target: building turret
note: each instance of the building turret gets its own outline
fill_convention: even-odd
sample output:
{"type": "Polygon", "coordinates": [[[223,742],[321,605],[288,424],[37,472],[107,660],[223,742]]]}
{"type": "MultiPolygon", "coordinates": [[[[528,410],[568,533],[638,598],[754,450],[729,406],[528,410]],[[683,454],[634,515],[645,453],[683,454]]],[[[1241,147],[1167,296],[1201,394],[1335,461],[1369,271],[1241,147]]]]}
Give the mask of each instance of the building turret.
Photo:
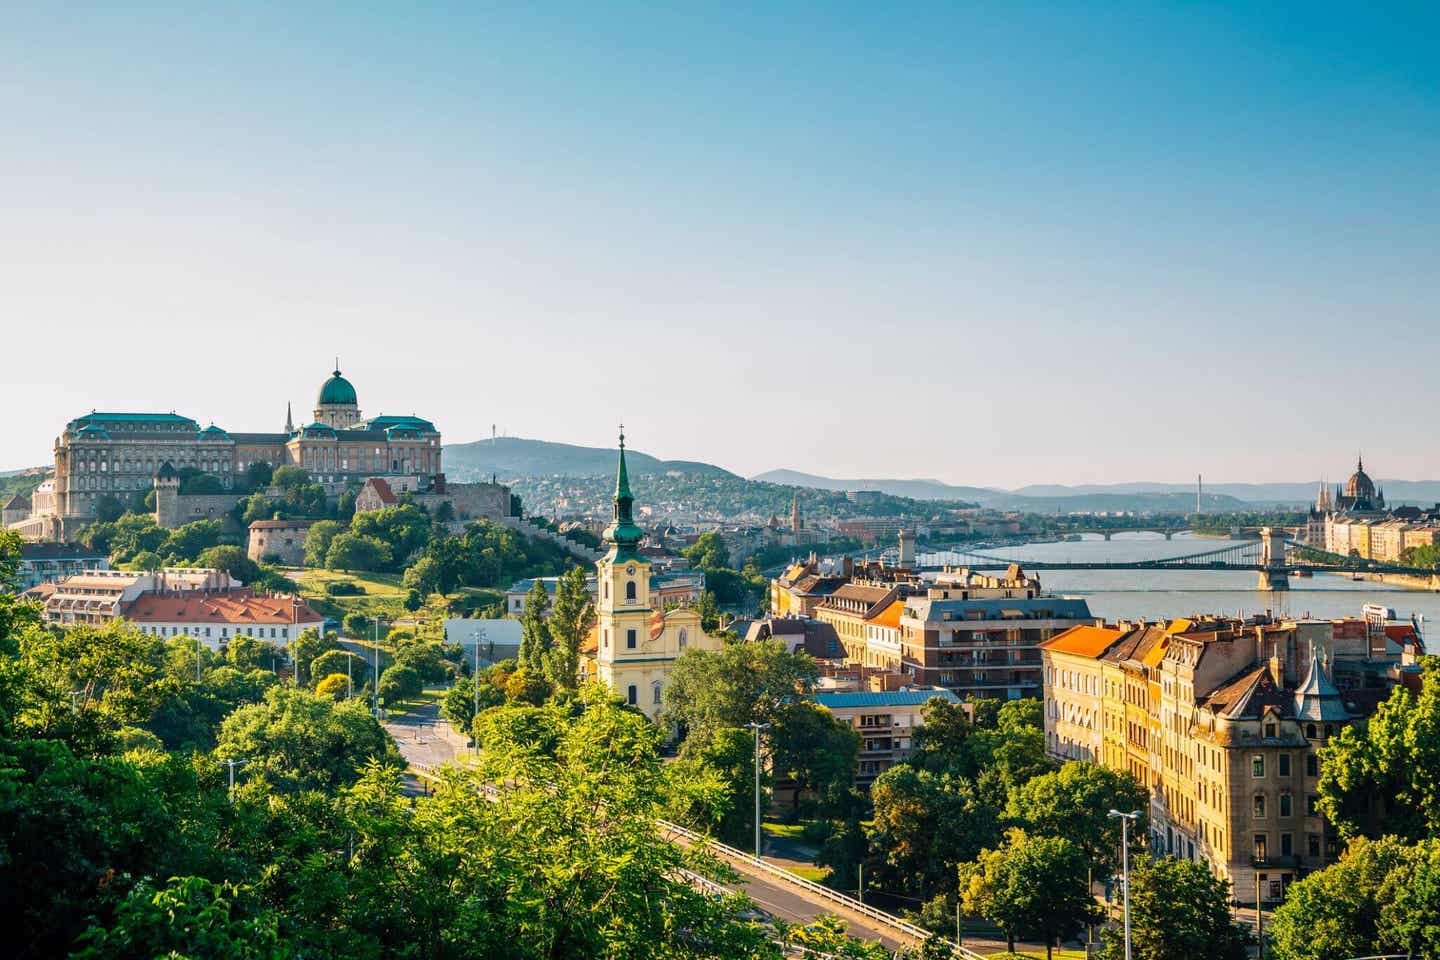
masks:
{"type": "Polygon", "coordinates": [[[1306,677],[1294,694],[1294,710],[1297,719],[1302,721],[1343,722],[1353,718],[1339,691],[1328,676],[1321,662],[1318,644],[1312,643],[1309,669],[1306,677]]]}
{"type": "Polygon", "coordinates": [[[639,544],[644,535],[643,530],[633,521],[633,508],[634,498],[630,490],[625,455],[623,427],[619,437],[619,447],[616,485],[612,500],[613,508],[613,519],[602,535],[611,544],[610,557],[611,562],[635,556],[639,544]]]}

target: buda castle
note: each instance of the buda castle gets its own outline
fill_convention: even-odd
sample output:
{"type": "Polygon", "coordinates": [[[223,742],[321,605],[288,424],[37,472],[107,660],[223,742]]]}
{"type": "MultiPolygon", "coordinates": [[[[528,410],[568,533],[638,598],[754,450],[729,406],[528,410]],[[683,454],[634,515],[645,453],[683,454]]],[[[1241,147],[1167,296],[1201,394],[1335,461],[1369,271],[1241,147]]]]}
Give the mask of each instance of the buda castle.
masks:
{"type": "MultiPolygon", "coordinates": [[[[310,424],[295,427],[288,404],[284,429],[276,432],[232,432],[213,424],[202,428],[195,420],[175,413],[93,413],[71,420],[54,443],[54,474],[42,483],[27,504],[6,504],[5,525],[31,540],[67,541],[97,516],[97,504],[111,496],[128,510],[153,486],[157,494],[157,520],[166,527],[197,519],[220,518],[248,488],[246,472],[255,463],[303,468],[333,498],[346,489],[357,489],[372,478],[391,478],[396,488],[424,494],[445,490],[440,433],[431,421],[412,415],[384,415],[363,419],[354,386],[341,374],[338,364],[321,386],[310,424]],[[214,478],[193,496],[182,488],[184,476],[214,478]]],[[[493,493],[482,512],[509,514],[509,491],[492,484],[451,485],[457,495],[473,501],[475,493],[493,493]],[[497,488],[493,491],[474,491],[471,487],[497,488]]]]}

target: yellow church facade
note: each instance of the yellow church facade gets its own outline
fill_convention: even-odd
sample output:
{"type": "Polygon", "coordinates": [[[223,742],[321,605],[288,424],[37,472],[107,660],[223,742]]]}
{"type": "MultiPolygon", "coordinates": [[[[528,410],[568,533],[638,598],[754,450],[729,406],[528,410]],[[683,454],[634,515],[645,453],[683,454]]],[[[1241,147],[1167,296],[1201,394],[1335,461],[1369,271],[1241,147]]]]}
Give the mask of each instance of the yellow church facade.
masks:
{"type": "Polygon", "coordinates": [[[629,486],[622,432],[620,439],[616,489],[613,499],[613,521],[603,534],[609,545],[606,555],[597,562],[597,613],[593,645],[587,645],[589,673],[608,686],[626,702],[656,720],[662,711],[664,694],[677,660],[687,649],[719,650],[721,641],[704,633],[699,615],[692,609],[683,607],[665,610],[652,603],[650,562],[637,550],[644,533],[633,520],[633,498],[629,486]]]}

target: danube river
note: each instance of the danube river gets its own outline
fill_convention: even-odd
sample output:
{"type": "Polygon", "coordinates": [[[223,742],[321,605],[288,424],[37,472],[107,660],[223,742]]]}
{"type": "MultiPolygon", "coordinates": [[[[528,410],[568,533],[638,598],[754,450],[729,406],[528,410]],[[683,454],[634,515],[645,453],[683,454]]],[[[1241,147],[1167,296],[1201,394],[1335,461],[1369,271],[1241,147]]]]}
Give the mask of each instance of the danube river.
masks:
{"type": "MultiPolygon", "coordinates": [[[[1403,620],[1420,613],[1427,622],[1440,617],[1440,593],[1418,591],[1322,573],[1308,579],[1290,578],[1290,591],[1262,592],[1255,589],[1257,574],[1247,571],[1116,570],[1037,571],[1046,592],[1085,598],[1093,615],[1109,620],[1145,618],[1150,620],[1204,613],[1225,614],[1271,612],[1288,616],[1359,617],[1364,603],[1385,604],[1403,620]]],[[[1097,536],[1078,541],[989,548],[979,551],[988,555],[1025,560],[1060,562],[1129,562],[1181,556],[1224,547],[1230,540],[1179,533],[1168,542],[1161,534],[1117,534],[1109,542],[1097,536]]],[[[945,555],[921,552],[920,563],[946,562],[945,555]]]]}

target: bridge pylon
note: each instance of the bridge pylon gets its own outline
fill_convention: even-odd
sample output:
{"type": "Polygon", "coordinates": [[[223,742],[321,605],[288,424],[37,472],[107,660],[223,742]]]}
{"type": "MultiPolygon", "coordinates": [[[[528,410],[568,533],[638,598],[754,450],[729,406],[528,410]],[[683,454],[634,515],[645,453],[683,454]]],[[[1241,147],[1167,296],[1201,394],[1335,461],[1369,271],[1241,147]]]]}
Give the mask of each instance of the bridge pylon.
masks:
{"type": "Polygon", "coordinates": [[[1269,592],[1289,590],[1288,569],[1284,560],[1284,533],[1277,534],[1269,527],[1265,527],[1260,530],[1261,548],[1261,563],[1259,572],[1257,590],[1269,592]]]}

